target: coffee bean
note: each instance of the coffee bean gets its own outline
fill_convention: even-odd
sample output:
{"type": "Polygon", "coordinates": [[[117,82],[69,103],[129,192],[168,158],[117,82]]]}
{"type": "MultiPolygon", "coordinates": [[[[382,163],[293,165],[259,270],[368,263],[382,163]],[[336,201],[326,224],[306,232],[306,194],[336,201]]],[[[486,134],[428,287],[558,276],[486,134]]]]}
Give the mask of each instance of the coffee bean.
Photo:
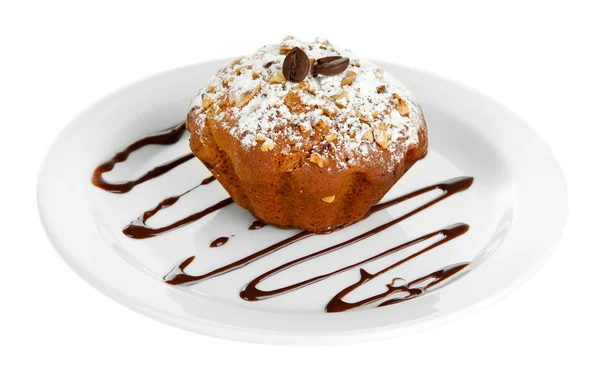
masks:
{"type": "Polygon", "coordinates": [[[331,62],[338,59],[343,58],[342,56],[326,56],[328,57],[323,57],[315,61],[317,62],[317,63],[322,65],[323,64],[331,62]]]}
{"type": "Polygon", "coordinates": [[[326,63],[342,58],[341,56],[327,56],[329,57],[324,57],[314,61],[312,66],[311,67],[311,71],[312,75],[316,77],[318,74],[317,70],[318,70],[317,66],[321,66],[326,63]]]}
{"type": "Polygon", "coordinates": [[[310,67],[309,59],[305,52],[301,49],[295,46],[288,54],[284,60],[283,65],[282,71],[285,78],[290,81],[295,82],[299,82],[303,80],[308,74],[310,67]]]}
{"type": "Polygon", "coordinates": [[[347,69],[350,61],[349,58],[340,56],[328,56],[316,60],[313,66],[313,74],[321,74],[327,76],[333,76],[341,73],[347,69]]]}

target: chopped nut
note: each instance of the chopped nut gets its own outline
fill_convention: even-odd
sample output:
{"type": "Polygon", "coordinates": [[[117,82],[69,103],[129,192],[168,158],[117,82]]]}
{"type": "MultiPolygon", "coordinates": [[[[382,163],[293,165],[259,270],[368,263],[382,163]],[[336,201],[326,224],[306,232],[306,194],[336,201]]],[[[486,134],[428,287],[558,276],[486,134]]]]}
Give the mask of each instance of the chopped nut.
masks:
{"type": "Polygon", "coordinates": [[[256,79],[260,77],[260,75],[257,71],[253,71],[252,76],[253,79],[256,79]]]}
{"type": "Polygon", "coordinates": [[[374,128],[374,138],[375,142],[381,146],[382,148],[387,149],[388,147],[388,130],[389,126],[386,124],[380,122],[376,122],[372,127],[374,128]]]}
{"type": "Polygon", "coordinates": [[[373,122],[373,117],[369,115],[362,114],[359,116],[359,120],[364,123],[369,123],[373,122]]]}
{"type": "Polygon", "coordinates": [[[357,75],[357,73],[353,71],[349,71],[345,74],[347,75],[342,79],[341,84],[341,86],[351,85],[356,79],[357,75]]]}
{"type": "Polygon", "coordinates": [[[383,86],[379,86],[377,89],[377,93],[383,93],[387,90],[386,89],[385,85],[381,85],[383,86]]]}
{"type": "Polygon", "coordinates": [[[333,195],[331,196],[323,197],[321,200],[326,203],[332,203],[335,199],[335,195],[333,195]]]}
{"type": "Polygon", "coordinates": [[[310,85],[308,81],[309,80],[304,80],[302,81],[296,85],[293,89],[300,90],[308,90],[308,89],[310,85]]]}
{"type": "Polygon", "coordinates": [[[347,100],[346,98],[342,98],[335,101],[336,105],[340,108],[345,108],[347,104],[347,100]]]}
{"type": "Polygon", "coordinates": [[[241,73],[245,70],[247,70],[251,68],[251,66],[249,65],[238,65],[234,68],[234,73],[235,71],[236,75],[241,75],[241,73]]]}
{"type": "Polygon", "coordinates": [[[296,91],[292,90],[287,93],[284,99],[284,103],[293,114],[305,113],[308,109],[302,101],[300,94],[296,91]]]}
{"type": "Polygon", "coordinates": [[[256,137],[256,141],[258,142],[262,142],[266,141],[266,137],[263,136],[265,135],[259,134],[256,137]]]}
{"type": "Polygon", "coordinates": [[[324,107],[323,109],[322,107],[323,114],[328,117],[332,119],[337,115],[337,109],[331,108],[333,109],[329,109],[324,107]]]}
{"type": "Polygon", "coordinates": [[[351,138],[355,138],[356,132],[356,130],[355,129],[351,129],[348,133],[349,137],[351,138]]]}
{"type": "Polygon", "coordinates": [[[202,107],[204,108],[208,108],[212,104],[212,100],[208,97],[207,97],[202,100],[202,107]]]}
{"type": "Polygon", "coordinates": [[[397,99],[396,108],[401,115],[405,117],[410,115],[410,110],[408,106],[404,100],[396,93],[392,95],[397,99]]]}
{"type": "Polygon", "coordinates": [[[340,108],[345,108],[347,105],[348,101],[347,96],[347,94],[344,90],[342,93],[335,98],[335,104],[340,108]]]}
{"type": "Polygon", "coordinates": [[[209,86],[208,88],[207,86],[206,93],[213,93],[216,89],[217,88],[213,86],[209,86]]]}
{"type": "Polygon", "coordinates": [[[379,115],[380,114],[379,111],[373,111],[372,116],[374,117],[372,118],[377,118],[379,115]]]}
{"type": "Polygon", "coordinates": [[[327,158],[325,158],[316,153],[312,153],[309,159],[311,161],[309,162],[315,163],[321,168],[328,166],[330,163],[329,159],[327,158]]]}
{"type": "Polygon", "coordinates": [[[232,77],[228,77],[228,78],[223,80],[223,86],[227,88],[229,88],[229,83],[233,81],[234,78],[232,77]]]}
{"type": "Polygon", "coordinates": [[[328,135],[325,138],[326,141],[329,142],[333,142],[337,140],[337,135],[336,133],[332,133],[328,135]]]}
{"type": "Polygon", "coordinates": [[[344,98],[347,98],[348,96],[346,91],[341,91],[343,92],[333,98],[336,100],[344,98]]]}
{"type": "Polygon", "coordinates": [[[311,127],[312,126],[308,123],[306,122],[299,124],[300,129],[302,132],[306,132],[310,131],[311,127]]]}
{"type": "Polygon", "coordinates": [[[272,73],[269,79],[269,83],[272,84],[284,84],[286,80],[283,74],[279,73],[272,73]]]}
{"type": "Polygon", "coordinates": [[[270,139],[266,139],[264,143],[260,146],[261,151],[265,152],[268,151],[273,150],[275,143],[270,139]]]}
{"type": "Polygon", "coordinates": [[[375,140],[374,139],[373,132],[370,130],[366,132],[362,135],[362,140],[365,140],[371,143],[375,140]]]}
{"type": "Polygon", "coordinates": [[[335,100],[335,104],[340,108],[345,108],[348,102],[347,98],[348,96],[346,91],[342,91],[342,93],[341,93],[334,98],[335,100]]]}
{"type": "Polygon", "coordinates": [[[249,92],[247,92],[241,95],[236,102],[236,106],[240,108],[242,108],[248,104],[260,90],[261,88],[261,84],[257,84],[257,85],[253,91],[249,92]]]}
{"type": "Polygon", "coordinates": [[[315,123],[315,127],[322,129],[328,128],[329,126],[326,121],[324,121],[322,119],[315,123]]]}

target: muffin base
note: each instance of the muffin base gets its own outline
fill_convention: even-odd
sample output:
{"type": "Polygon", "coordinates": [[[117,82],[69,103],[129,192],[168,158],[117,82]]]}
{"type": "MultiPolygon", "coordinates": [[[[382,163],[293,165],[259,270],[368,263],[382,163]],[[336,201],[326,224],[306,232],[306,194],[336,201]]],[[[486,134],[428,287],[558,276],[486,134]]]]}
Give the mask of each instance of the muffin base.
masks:
{"type": "Polygon", "coordinates": [[[202,128],[198,127],[194,111],[189,112],[186,125],[191,134],[190,148],[221,184],[237,204],[251,212],[254,217],[278,228],[296,228],[321,233],[332,231],[365,218],[373,205],[377,204],[390,189],[417,161],[425,156],[427,151],[427,132],[424,124],[419,131],[419,142],[405,150],[403,158],[390,169],[391,155],[388,151],[382,151],[380,161],[357,162],[356,166],[340,168],[331,166],[322,168],[308,160],[309,154],[300,151],[294,154],[282,154],[275,151],[262,151],[258,148],[245,149],[223,126],[209,119],[202,128]],[[335,196],[331,202],[326,202],[331,196],[335,196]]]}

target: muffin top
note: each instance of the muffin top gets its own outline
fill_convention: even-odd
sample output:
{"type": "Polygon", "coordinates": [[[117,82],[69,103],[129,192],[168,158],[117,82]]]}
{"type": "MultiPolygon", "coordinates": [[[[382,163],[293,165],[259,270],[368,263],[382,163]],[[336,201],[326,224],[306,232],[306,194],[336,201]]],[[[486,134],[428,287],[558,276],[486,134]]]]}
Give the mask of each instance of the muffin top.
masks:
{"type": "Polygon", "coordinates": [[[204,130],[206,125],[219,125],[232,136],[238,139],[244,150],[251,151],[257,149],[275,154],[303,154],[308,162],[316,163],[321,168],[344,168],[376,162],[384,162],[391,170],[401,160],[408,149],[419,144],[419,133],[426,130],[421,108],[407,88],[388,73],[368,60],[358,58],[348,50],[335,47],[326,40],[318,38],[313,42],[304,42],[290,36],[283,39],[279,45],[268,45],[261,48],[254,54],[236,59],[219,71],[198,94],[190,106],[198,132],[204,130]],[[289,72],[284,77],[284,60],[294,47],[301,48],[308,57],[312,71],[299,82],[289,81],[289,72]],[[332,76],[325,76],[314,71],[315,62],[322,58],[336,56],[346,57],[350,60],[346,69],[332,76]]]}

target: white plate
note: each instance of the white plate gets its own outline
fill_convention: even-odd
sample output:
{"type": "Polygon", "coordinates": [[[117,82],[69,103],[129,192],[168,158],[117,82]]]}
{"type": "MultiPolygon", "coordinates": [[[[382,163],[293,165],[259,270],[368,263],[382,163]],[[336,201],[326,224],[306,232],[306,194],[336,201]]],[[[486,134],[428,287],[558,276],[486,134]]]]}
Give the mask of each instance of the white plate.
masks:
{"type": "MultiPolygon", "coordinates": [[[[372,215],[367,220],[332,234],[307,238],[228,274],[190,286],[166,285],[161,278],[190,255],[197,257],[185,271],[198,274],[223,266],[298,232],[267,227],[252,232],[247,228],[255,219],[234,203],[196,222],[151,239],[135,240],[122,234],[123,227],[167,197],[185,192],[210,174],[195,158],[162,176],[142,184],[125,194],[111,194],[92,185],[90,179],[94,168],[137,138],[180,123],[185,117],[189,101],[213,73],[227,61],[214,61],[165,72],[124,88],[87,109],[65,129],[54,144],[40,173],[38,195],[40,215],[52,243],[75,271],[105,294],[134,310],[182,328],[227,338],[268,343],[327,343],[354,342],[402,334],[457,317],[500,298],[528,278],[557,244],[568,212],[563,175],[550,149],[524,122],[496,102],[476,92],[436,76],[388,63],[380,64],[407,85],[421,101],[429,127],[430,143],[428,156],[413,167],[383,200],[387,200],[425,186],[459,176],[474,176],[473,186],[415,215],[381,233],[343,249],[296,266],[265,281],[260,288],[273,289],[348,265],[430,232],[461,222],[470,225],[469,232],[396,268],[349,294],[344,300],[354,302],[386,290],[385,285],[395,277],[412,280],[454,263],[471,262],[469,266],[420,297],[390,306],[374,308],[380,302],[341,313],[324,313],[325,306],[336,293],[359,280],[359,267],[284,295],[254,302],[240,299],[240,291],[252,278],[283,263],[337,243],[393,219],[439,195],[434,192],[372,215]],[[220,236],[232,236],[225,245],[211,250],[209,243],[220,236]]],[[[136,178],[156,165],[189,151],[185,137],[173,146],[146,146],[104,176],[111,181],[136,178]]],[[[163,226],[228,197],[217,182],[197,188],[148,221],[151,226],[163,226]]],[[[423,244],[360,266],[372,273],[416,252],[423,244]]]]}

